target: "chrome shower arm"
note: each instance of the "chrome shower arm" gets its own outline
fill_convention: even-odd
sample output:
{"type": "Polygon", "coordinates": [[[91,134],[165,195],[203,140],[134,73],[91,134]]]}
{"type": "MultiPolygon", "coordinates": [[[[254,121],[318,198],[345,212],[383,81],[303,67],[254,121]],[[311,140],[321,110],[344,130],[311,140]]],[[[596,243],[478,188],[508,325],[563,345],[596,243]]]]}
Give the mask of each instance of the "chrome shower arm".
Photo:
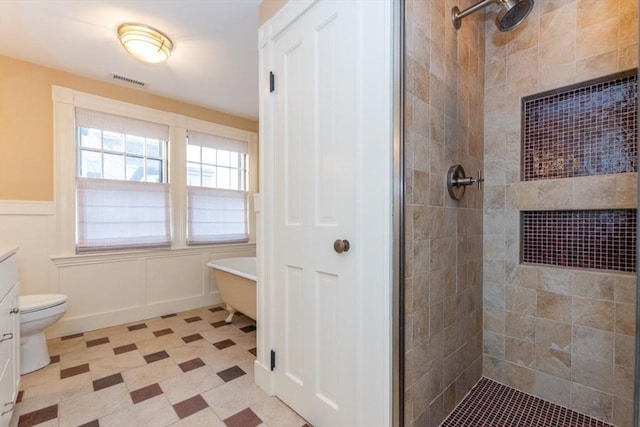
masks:
{"type": "Polygon", "coordinates": [[[459,29],[461,25],[461,19],[484,8],[493,3],[495,3],[500,0],[483,0],[475,4],[462,11],[456,6],[452,9],[452,17],[453,24],[456,29],[459,29]]]}

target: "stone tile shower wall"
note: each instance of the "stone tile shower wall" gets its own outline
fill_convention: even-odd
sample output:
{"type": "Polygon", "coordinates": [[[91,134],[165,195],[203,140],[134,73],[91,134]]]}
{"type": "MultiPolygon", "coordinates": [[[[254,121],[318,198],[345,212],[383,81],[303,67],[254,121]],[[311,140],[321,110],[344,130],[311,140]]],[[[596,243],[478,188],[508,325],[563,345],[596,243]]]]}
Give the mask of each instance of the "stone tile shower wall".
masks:
{"type": "Polygon", "coordinates": [[[633,368],[635,325],[635,274],[609,271],[524,264],[520,262],[520,216],[523,211],[623,210],[636,208],[637,173],[631,172],[562,178],[546,177],[522,182],[521,141],[521,98],[534,94],[636,67],[638,44],[636,0],[537,0],[534,10],[522,26],[508,33],[499,33],[488,18],[486,24],[485,101],[484,105],[485,123],[484,257],[483,284],[484,375],[501,382],[619,426],[630,426],[632,422],[633,368]]]}
{"type": "MultiPolygon", "coordinates": [[[[484,18],[482,12],[464,19],[461,30],[455,32],[450,20],[451,0],[406,0],[406,25],[405,152],[406,192],[406,326],[405,425],[419,427],[437,426],[480,378],[482,370],[482,195],[475,187],[468,188],[461,202],[455,202],[448,197],[445,186],[446,172],[451,165],[459,163],[473,177],[482,166],[483,142],[484,18]]],[[[472,0],[459,0],[460,8],[472,5],[472,0]]]]}

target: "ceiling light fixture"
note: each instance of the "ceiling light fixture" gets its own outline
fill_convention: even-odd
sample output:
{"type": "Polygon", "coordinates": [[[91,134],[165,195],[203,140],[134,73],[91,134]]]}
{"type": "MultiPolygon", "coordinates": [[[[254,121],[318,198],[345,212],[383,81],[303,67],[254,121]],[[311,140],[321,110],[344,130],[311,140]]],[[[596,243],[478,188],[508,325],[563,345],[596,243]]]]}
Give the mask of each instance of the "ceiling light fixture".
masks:
{"type": "Polygon", "coordinates": [[[146,25],[133,23],[125,23],[117,26],[117,31],[118,37],[124,48],[133,56],[145,62],[154,63],[159,63],[167,60],[171,54],[173,47],[172,41],[163,33],[153,28],[146,25]]]}

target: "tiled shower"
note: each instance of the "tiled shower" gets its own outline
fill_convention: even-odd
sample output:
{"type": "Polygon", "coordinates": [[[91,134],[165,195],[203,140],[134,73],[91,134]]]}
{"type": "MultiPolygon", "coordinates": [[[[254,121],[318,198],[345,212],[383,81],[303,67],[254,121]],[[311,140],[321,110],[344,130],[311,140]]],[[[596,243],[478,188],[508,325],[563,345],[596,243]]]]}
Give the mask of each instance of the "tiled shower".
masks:
{"type": "MultiPolygon", "coordinates": [[[[617,426],[632,426],[632,414],[635,318],[635,242],[637,147],[624,138],[636,140],[635,118],[612,125],[623,132],[606,131],[607,122],[588,129],[597,117],[609,117],[606,110],[589,117],[590,105],[568,125],[558,118],[566,96],[583,97],[585,88],[597,94],[592,106],[606,105],[606,88],[627,79],[637,89],[636,74],[614,74],[637,68],[638,18],[636,0],[536,0],[534,9],[521,26],[505,33],[496,30],[494,6],[464,18],[460,30],[454,29],[449,16],[454,5],[464,9],[476,2],[469,0],[407,0],[405,19],[405,181],[405,328],[404,423],[408,426],[438,426],[482,376],[617,426]],[[444,183],[449,166],[460,163],[473,177],[481,169],[486,180],[481,190],[469,187],[458,203],[448,197],[444,183]],[[548,143],[554,125],[580,131],[548,143]],[[613,145],[615,161],[598,162],[613,145]],[[523,99],[530,104],[528,121],[523,120],[523,99]],[[607,143],[584,149],[589,138],[607,143]],[[579,145],[578,153],[557,151],[579,145]],[[556,112],[544,117],[544,107],[556,112]]],[[[610,118],[621,119],[619,108],[610,118]]]]}

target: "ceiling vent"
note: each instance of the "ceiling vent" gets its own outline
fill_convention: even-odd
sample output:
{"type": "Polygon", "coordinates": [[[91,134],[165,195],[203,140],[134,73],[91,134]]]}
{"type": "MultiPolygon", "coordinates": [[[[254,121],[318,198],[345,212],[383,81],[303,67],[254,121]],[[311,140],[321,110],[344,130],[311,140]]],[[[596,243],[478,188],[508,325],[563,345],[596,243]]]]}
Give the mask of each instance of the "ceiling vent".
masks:
{"type": "Polygon", "coordinates": [[[112,79],[118,82],[123,83],[130,85],[136,86],[140,88],[146,87],[147,83],[137,80],[123,76],[115,74],[111,74],[112,79]]]}

